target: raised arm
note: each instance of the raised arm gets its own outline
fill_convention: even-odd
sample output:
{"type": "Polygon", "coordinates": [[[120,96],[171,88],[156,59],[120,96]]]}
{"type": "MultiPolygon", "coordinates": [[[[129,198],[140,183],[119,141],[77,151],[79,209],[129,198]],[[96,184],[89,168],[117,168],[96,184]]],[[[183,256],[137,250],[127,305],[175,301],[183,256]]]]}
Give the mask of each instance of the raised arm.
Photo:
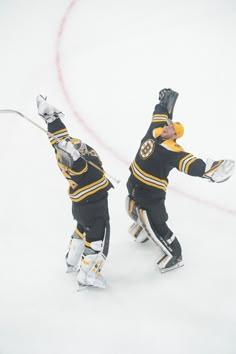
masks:
{"type": "Polygon", "coordinates": [[[76,149],[74,144],[72,143],[72,139],[69,134],[67,128],[61,120],[65,115],[60,111],[48,103],[42,95],[38,95],[36,99],[38,110],[39,115],[43,118],[47,125],[48,129],[48,134],[51,145],[55,148],[56,153],[58,162],[68,168],[73,170],[77,173],[81,171],[84,172],[84,169],[87,164],[85,160],[80,159],[80,152],[76,149]]]}

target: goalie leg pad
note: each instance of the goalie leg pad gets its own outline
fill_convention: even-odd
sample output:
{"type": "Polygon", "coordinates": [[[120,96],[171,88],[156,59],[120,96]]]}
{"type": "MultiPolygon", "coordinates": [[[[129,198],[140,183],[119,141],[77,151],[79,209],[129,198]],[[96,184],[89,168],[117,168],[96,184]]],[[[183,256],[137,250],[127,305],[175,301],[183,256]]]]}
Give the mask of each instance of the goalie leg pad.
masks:
{"type": "Polygon", "coordinates": [[[102,288],[106,288],[106,280],[102,277],[101,272],[103,266],[106,258],[102,251],[103,251],[103,241],[95,241],[90,243],[86,242],[85,245],[85,249],[80,262],[77,278],[79,285],[84,285],[102,288]]]}
{"type": "Polygon", "coordinates": [[[129,231],[130,235],[134,238],[137,243],[143,243],[149,240],[149,239],[144,229],[136,222],[135,222],[130,226],[129,231]]]}
{"type": "Polygon", "coordinates": [[[76,271],[80,260],[85,248],[85,236],[84,232],[83,234],[79,232],[78,228],[77,227],[72,236],[69,244],[69,248],[65,258],[66,258],[66,262],[67,268],[66,272],[71,272],[76,271]]]}
{"type": "Polygon", "coordinates": [[[161,242],[154,232],[151,226],[148,218],[147,213],[145,210],[138,208],[137,207],[138,219],[137,223],[145,230],[145,231],[148,236],[148,238],[152,240],[158,247],[160,252],[161,253],[160,258],[163,258],[164,255],[167,256],[171,257],[172,256],[170,251],[166,246],[165,244],[161,242]]]}
{"type": "Polygon", "coordinates": [[[168,232],[166,236],[164,238],[165,241],[171,249],[172,257],[164,257],[157,262],[157,264],[159,268],[162,273],[183,266],[182,259],[182,250],[180,245],[179,242],[176,237],[172,232],[168,232]]]}
{"type": "Polygon", "coordinates": [[[143,228],[146,232],[149,238],[157,245],[160,252],[159,258],[157,262],[158,268],[162,271],[166,269],[170,270],[176,268],[175,264],[176,265],[182,261],[181,247],[177,239],[173,234],[173,233],[169,231],[166,236],[162,238],[158,235],[155,234],[150,224],[146,211],[138,208],[138,217],[139,215],[138,223],[142,225],[143,228]]]}

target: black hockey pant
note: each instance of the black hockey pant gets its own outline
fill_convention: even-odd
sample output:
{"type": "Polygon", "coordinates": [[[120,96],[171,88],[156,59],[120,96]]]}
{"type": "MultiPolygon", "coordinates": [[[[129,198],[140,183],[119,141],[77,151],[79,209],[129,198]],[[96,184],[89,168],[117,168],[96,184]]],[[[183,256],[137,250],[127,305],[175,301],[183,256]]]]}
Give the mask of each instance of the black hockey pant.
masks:
{"type": "Polygon", "coordinates": [[[102,199],[97,201],[93,201],[82,205],[75,203],[72,204],[72,213],[74,218],[77,222],[77,228],[80,232],[85,234],[86,241],[90,243],[95,241],[104,240],[105,237],[105,243],[103,251],[104,255],[107,256],[109,248],[110,234],[109,212],[108,209],[108,201],[107,196],[102,199]]]}

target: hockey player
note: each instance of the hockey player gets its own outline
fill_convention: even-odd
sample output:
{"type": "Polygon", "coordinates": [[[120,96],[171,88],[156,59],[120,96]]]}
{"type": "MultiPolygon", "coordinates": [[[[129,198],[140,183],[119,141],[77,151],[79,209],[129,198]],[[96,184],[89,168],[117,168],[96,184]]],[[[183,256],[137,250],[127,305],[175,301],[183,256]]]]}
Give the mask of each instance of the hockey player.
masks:
{"type": "Polygon", "coordinates": [[[128,195],[126,199],[126,208],[129,216],[135,221],[128,231],[135,237],[137,242],[143,242],[152,239],[159,249],[160,255],[157,264],[161,272],[163,272],[174,269],[182,265],[182,252],[180,244],[176,236],[170,229],[167,224],[168,217],[165,206],[165,199],[168,182],[168,176],[170,171],[175,168],[182,172],[191,176],[196,176],[204,178],[210,181],[219,183],[227,180],[233,173],[235,161],[227,160],[214,161],[208,158],[206,163],[185,150],[175,142],[184,134],[184,128],[181,123],[172,121],[173,112],[176,101],[178,97],[178,93],[170,89],[162,89],[159,94],[159,102],[155,107],[153,114],[151,123],[147,132],[143,138],[135,158],[130,167],[130,176],[127,183],[128,195]]]}
{"type": "Polygon", "coordinates": [[[54,149],[58,165],[62,173],[69,183],[69,196],[72,202],[72,213],[74,218],[77,222],[77,226],[71,237],[69,250],[66,256],[67,271],[77,271],[77,278],[80,286],[92,286],[105,288],[105,281],[101,274],[101,270],[108,253],[110,232],[108,204],[108,190],[113,186],[108,180],[102,167],[102,163],[96,151],[88,145],[77,139],[71,137],[61,119],[65,115],[49,104],[43,96],[39,95],[36,99],[39,114],[47,124],[49,140],[54,149]]]}

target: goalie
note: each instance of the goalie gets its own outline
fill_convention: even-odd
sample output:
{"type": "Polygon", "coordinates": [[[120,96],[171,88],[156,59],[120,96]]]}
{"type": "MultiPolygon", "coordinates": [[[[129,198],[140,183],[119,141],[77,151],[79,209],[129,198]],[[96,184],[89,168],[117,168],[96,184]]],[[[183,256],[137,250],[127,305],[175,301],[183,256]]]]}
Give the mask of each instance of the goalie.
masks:
{"type": "Polygon", "coordinates": [[[113,186],[107,178],[103,169],[101,161],[95,150],[80,140],[70,137],[67,129],[61,119],[65,115],[49,104],[43,96],[39,95],[36,100],[39,114],[47,124],[49,140],[55,152],[58,165],[62,173],[67,180],[70,186],[69,191],[69,196],[72,202],[72,213],[74,218],[77,222],[77,226],[71,237],[69,250],[66,256],[67,271],[77,271],[77,279],[80,286],[91,286],[105,288],[105,281],[101,274],[101,270],[108,254],[110,231],[108,204],[108,190],[113,186]]]}
{"type": "Polygon", "coordinates": [[[186,174],[203,178],[216,183],[224,182],[232,176],[235,163],[231,160],[220,160],[216,161],[209,159],[205,162],[201,159],[186,151],[175,142],[184,135],[184,128],[181,123],[172,121],[174,107],[179,94],[171,89],[162,89],[159,94],[159,102],[155,107],[153,114],[151,123],[147,132],[143,138],[135,158],[130,167],[130,176],[127,183],[128,195],[126,199],[126,209],[129,215],[134,221],[129,231],[137,242],[145,242],[151,239],[158,247],[160,255],[157,264],[161,272],[163,272],[174,269],[182,265],[182,252],[180,244],[176,236],[170,229],[167,224],[168,217],[165,206],[165,199],[168,182],[168,176],[170,171],[175,168],[186,174]]]}

